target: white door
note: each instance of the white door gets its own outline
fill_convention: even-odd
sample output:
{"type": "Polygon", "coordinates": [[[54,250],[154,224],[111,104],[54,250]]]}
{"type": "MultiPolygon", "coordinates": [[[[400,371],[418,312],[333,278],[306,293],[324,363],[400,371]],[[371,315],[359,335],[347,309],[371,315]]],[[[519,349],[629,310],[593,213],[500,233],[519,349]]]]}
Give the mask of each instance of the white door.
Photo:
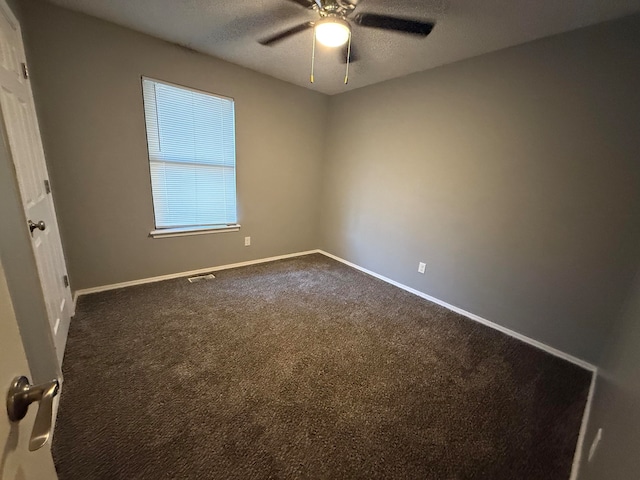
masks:
{"type": "Polygon", "coordinates": [[[27,362],[8,291],[4,271],[0,263],[0,391],[2,395],[0,413],[0,479],[13,480],[39,479],[44,480],[53,480],[57,478],[50,450],[50,443],[33,453],[28,450],[29,441],[38,405],[34,404],[30,407],[26,417],[17,423],[10,423],[4,405],[6,392],[12,380],[17,376],[25,375],[31,380],[27,362]]]}
{"type": "Polygon", "coordinates": [[[7,134],[9,147],[15,168],[23,205],[27,219],[41,226],[33,230],[31,237],[40,279],[47,307],[47,311],[55,343],[58,360],[61,365],[71,316],[74,308],[68,281],[65,261],[52,196],[50,192],[48,176],[31,89],[25,64],[24,50],[19,25],[4,0],[0,0],[0,114],[7,134]]]}

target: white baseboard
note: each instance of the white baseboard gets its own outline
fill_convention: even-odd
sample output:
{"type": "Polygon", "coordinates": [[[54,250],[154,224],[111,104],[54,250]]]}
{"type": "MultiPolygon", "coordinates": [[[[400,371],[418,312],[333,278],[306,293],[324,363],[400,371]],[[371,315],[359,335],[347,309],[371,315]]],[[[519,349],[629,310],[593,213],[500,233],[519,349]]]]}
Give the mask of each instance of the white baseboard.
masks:
{"type": "Polygon", "coordinates": [[[482,324],[499,331],[547,352],[577,365],[595,373],[597,369],[593,364],[561,351],[555,348],[488,320],[424,293],[369,270],[322,250],[317,251],[324,255],[363,272],[425,299],[430,301],[482,324]]]}
{"type": "Polygon", "coordinates": [[[322,250],[317,251],[322,254],[365,273],[446,308],[489,327],[497,330],[508,335],[558,357],[568,361],[590,371],[592,376],[587,402],[583,414],[581,425],[573,459],[570,480],[577,480],[581,463],[582,455],[594,394],[598,368],[590,363],[514,331],[447,303],[443,301],[407,286],[345,260],[322,250]]]}
{"type": "Polygon", "coordinates": [[[522,341],[593,372],[597,371],[596,367],[590,363],[498,324],[424,293],[334,255],[319,249],[306,251],[217,266],[134,280],[84,289],[76,290],[74,294],[74,304],[79,296],[94,293],[137,285],[190,276],[227,269],[253,265],[283,259],[296,257],[315,253],[319,253],[386,282],[473,320],[522,341]]]}
{"type": "Polygon", "coordinates": [[[316,253],[320,253],[318,249],[270,257],[247,261],[192,270],[135,280],[77,290],[74,293],[74,304],[79,296],[94,293],[149,283],[178,278],[192,276],[227,269],[253,265],[268,262],[316,253]]]}
{"type": "Polygon", "coordinates": [[[522,334],[450,304],[432,296],[360,266],[320,249],[282,255],[211,267],[145,278],[95,287],[76,290],[73,297],[74,303],[80,295],[84,295],[138,285],[183,277],[189,277],[195,275],[251,265],[307,255],[314,253],[319,253],[374,277],[457,313],[496,330],[508,335],[593,372],[598,370],[593,364],[526,336],[522,334]]]}
{"type": "Polygon", "coordinates": [[[597,373],[597,367],[590,363],[505,327],[485,319],[479,316],[381,275],[320,249],[312,250],[277,256],[218,266],[141,279],[79,290],[74,293],[74,305],[78,296],[82,295],[171,279],[190,276],[232,268],[252,265],[311,254],[319,253],[365,273],[418,296],[464,316],[470,319],[531,345],[555,356],[563,359],[592,372],[592,379],[574,455],[570,480],[577,480],[578,476],[587,429],[595,388],[597,373]]]}
{"type": "Polygon", "coordinates": [[[582,461],[582,456],[584,448],[584,444],[593,401],[596,385],[597,371],[594,371],[593,373],[586,405],[584,411],[578,438],[574,455],[571,473],[570,480],[578,480],[580,468],[582,461]]]}

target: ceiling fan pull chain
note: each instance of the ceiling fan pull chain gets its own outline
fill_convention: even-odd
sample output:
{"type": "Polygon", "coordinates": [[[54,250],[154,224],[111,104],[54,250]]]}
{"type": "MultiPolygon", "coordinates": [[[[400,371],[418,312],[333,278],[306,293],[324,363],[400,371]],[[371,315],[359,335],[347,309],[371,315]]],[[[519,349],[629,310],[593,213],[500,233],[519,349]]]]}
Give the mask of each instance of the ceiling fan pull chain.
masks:
{"type": "Polygon", "coordinates": [[[314,83],[314,72],[315,52],[316,39],[315,32],[315,28],[314,31],[312,43],[312,57],[311,66],[310,83],[314,83]]]}
{"type": "Polygon", "coordinates": [[[346,84],[348,84],[349,66],[350,62],[351,44],[351,38],[352,36],[350,31],[349,33],[346,63],[346,70],[344,82],[346,84]]]}

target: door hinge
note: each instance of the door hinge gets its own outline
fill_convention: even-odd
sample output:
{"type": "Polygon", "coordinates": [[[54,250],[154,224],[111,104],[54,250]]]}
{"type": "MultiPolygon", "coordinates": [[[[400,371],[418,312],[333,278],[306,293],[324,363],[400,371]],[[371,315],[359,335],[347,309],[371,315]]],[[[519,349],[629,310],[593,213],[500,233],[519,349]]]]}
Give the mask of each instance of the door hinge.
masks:
{"type": "Polygon", "coordinates": [[[63,278],[64,285],[65,287],[69,287],[69,280],[67,275],[64,275],[63,278]]]}
{"type": "Polygon", "coordinates": [[[50,184],[49,180],[45,179],[44,182],[45,192],[48,194],[52,193],[51,192],[50,184]]]}
{"type": "Polygon", "coordinates": [[[25,62],[21,63],[22,68],[22,72],[24,79],[29,79],[29,71],[27,66],[25,62]]]}

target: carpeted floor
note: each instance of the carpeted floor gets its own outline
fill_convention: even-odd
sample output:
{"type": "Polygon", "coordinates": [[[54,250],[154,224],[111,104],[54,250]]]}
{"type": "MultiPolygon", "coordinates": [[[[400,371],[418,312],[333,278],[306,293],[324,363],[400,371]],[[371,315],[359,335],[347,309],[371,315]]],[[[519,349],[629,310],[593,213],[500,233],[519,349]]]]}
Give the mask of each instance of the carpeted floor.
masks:
{"type": "Polygon", "coordinates": [[[72,323],[64,365],[64,383],[53,450],[60,479],[206,479],[379,478],[457,480],[468,479],[568,479],[591,376],[589,372],[318,254],[215,273],[217,279],[193,284],[180,279],[82,296],[72,323]]]}

